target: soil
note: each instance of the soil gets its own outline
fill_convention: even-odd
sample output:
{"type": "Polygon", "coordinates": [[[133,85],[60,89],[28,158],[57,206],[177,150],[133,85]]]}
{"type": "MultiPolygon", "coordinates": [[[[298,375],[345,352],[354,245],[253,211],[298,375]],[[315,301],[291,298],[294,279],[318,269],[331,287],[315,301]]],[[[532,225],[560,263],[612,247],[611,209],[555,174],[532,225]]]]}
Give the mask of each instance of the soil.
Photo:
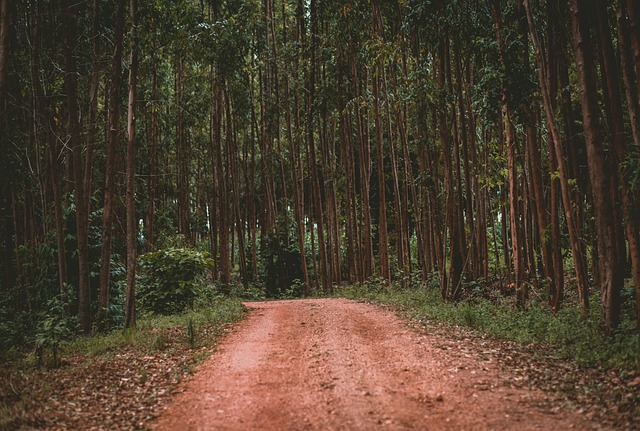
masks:
{"type": "Polygon", "coordinates": [[[572,404],[561,400],[552,394],[518,384],[519,376],[510,374],[492,355],[483,355],[450,342],[443,344],[441,336],[417,331],[391,311],[369,304],[339,298],[245,303],[253,311],[218,347],[217,352],[200,365],[196,373],[181,384],[179,392],[158,418],[148,425],[155,430],[324,430],[417,429],[440,430],[582,430],[605,429],[572,404]]]}

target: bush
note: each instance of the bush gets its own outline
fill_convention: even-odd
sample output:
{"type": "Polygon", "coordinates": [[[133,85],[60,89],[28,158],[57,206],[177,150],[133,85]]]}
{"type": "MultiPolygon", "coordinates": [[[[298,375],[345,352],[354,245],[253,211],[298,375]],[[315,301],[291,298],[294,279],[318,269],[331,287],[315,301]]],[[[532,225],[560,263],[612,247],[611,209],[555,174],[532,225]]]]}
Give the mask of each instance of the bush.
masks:
{"type": "Polygon", "coordinates": [[[47,309],[37,327],[35,337],[35,351],[38,357],[38,362],[40,366],[48,362],[52,367],[56,367],[60,365],[60,361],[59,352],[64,342],[70,340],[73,336],[77,327],[77,319],[74,317],[69,317],[66,312],[64,303],[61,296],[57,296],[48,301],[47,305],[47,309]],[[46,360],[48,355],[50,355],[50,361],[46,360]]]}
{"type": "Polygon", "coordinates": [[[138,296],[141,309],[160,314],[169,314],[182,311],[192,306],[197,294],[199,285],[207,272],[213,268],[213,261],[208,253],[186,248],[171,248],[144,254],[139,257],[140,273],[138,284],[138,296]]]}

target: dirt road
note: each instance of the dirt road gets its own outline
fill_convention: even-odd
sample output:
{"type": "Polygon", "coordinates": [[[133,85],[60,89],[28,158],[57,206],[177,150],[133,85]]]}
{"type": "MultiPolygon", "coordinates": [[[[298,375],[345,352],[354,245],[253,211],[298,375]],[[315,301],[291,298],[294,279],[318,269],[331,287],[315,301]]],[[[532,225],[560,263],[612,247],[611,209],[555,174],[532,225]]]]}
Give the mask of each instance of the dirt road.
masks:
{"type": "Polygon", "coordinates": [[[368,304],[338,299],[320,299],[251,303],[246,303],[253,312],[222,343],[217,353],[203,363],[193,378],[186,382],[170,406],[151,426],[158,430],[333,430],[411,429],[434,430],[544,430],[595,429],[575,412],[550,409],[543,392],[513,388],[495,362],[480,360],[472,355],[438,348],[432,336],[419,334],[393,313],[368,304]]]}

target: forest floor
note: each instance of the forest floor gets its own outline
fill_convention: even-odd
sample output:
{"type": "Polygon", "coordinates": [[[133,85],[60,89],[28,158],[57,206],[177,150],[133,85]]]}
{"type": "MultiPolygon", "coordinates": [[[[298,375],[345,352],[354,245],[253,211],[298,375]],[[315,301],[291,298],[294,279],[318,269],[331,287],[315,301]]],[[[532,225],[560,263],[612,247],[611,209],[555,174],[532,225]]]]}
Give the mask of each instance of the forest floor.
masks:
{"type": "Polygon", "coordinates": [[[575,429],[579,430],[640,429],[640,419],[629,394],[640,388],[640,376],[622,381],[614,371],[583,370],[565,360],[555,359],[547,346],[529,346],[487,338],[465,329],[431,321],[420,322],[399,317],[396,309],[343,299],[308,299],[244,303],[249,310],[245,319],[218,332],[226,334],[216,344],[191,348],[185,342],[184,327],[157,334],[156,350],[143,354],[133,349],[114,348],[98,356],[67,355],[64,366],[56,369],[0,370],[0,429],[157,430],[370,430],[428,429],[491,430],[575,429]]]}
{"type": "MultiPolygon", "coordinates": [[[[393,312],[374,305],[341,299],[300,300],[246,303],[252,312],[220,346],[218,352],[200,366],[196,374],[180,388],[180,392],[162,414],[149,426],[158,430],[235,430],[252,429],[275,430],[320,430],[421,429],[494,430],[609,429],[607,425],[594,419],[595,414],[563,399],[556,394],[532,387],[522,372],[510,370],[509,355],[489,340],[450,337],[440,331],[417,331],[393,312]]],[[[543,369],[539,373],[557,372],[563,373],[567,371],[543,369]]]]}

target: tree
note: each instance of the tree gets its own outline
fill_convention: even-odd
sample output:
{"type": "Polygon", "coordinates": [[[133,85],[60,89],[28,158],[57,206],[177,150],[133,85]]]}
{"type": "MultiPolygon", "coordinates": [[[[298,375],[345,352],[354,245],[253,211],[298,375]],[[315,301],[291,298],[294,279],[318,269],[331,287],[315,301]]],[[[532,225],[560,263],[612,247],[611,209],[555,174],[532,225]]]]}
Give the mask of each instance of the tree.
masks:
{"type": "Polygon", "coordinates": [[[599,280],[602,302],[605,329],[609,331],[618,325],[620,317],[620,293],[623,283],[621,264],[623,260],[619,254],[619,221],[614,210],[617,189],[614,185],[617,179],[617,167],[605,158],[605,149],[601,136],[597,103],[596,81],[593,72],[592,43],[589,36],[590,28],[587,22],[586,3],[581,5],[577,0],[570,0],[574,52],[578,71],[584,133],[586,143],[590,182],[594,204],[598,250],[599,280]]]}
{"type": "Polygon", "coordinates": [[[120,138],[120,91],[122,79],[122,60],[125,6],[124,0],[119,0],[116,5],[116,18],[114,32],[114,45],[111,64],[111,78],[109,94],[109,120],[104,175],[105,180],[103,202],[102,242],[100,266],[98,323],[100,327],[104,327],[108,318],[108,311],[110,294],[113,227],[113,219],[116,208],[116,169],[118,145],[120,138]]]}
{"type": "Polygon", "coordinates": [[[137,0],[130,0],[130,36],[129,83],[128,110],[128,125],[126,187],[127,227],[127,283],[125,305],[125,318],[124,322],[125,328],[134,327],[136,322],[135,305],[136,268],[137,258],[137,220],[135,206],[135,183],[136,117],[137,71],[138,67],[137,50],[137,0]]]}
{"type": "Polygon", "coordinates": [[[88,241],[88,216],[87,195],[85,189],[88,185],[84,181],[84,164],[82,156],[82,146],[80,140],[80,131],[77,80],[77,71],[75,54],[76,44],[76,26],[78,5],[70,1],[66,1],[63,15],[64,31],[65,87],[67,95],[67,106],[68,116],[67,123],[68,145],[72,153],[73,177],[76,206],[76,234],[79,272],[78,293],[78,316],[82,330],[86,333],[91,333],[91,304],[89,280],[88,241]]]}

